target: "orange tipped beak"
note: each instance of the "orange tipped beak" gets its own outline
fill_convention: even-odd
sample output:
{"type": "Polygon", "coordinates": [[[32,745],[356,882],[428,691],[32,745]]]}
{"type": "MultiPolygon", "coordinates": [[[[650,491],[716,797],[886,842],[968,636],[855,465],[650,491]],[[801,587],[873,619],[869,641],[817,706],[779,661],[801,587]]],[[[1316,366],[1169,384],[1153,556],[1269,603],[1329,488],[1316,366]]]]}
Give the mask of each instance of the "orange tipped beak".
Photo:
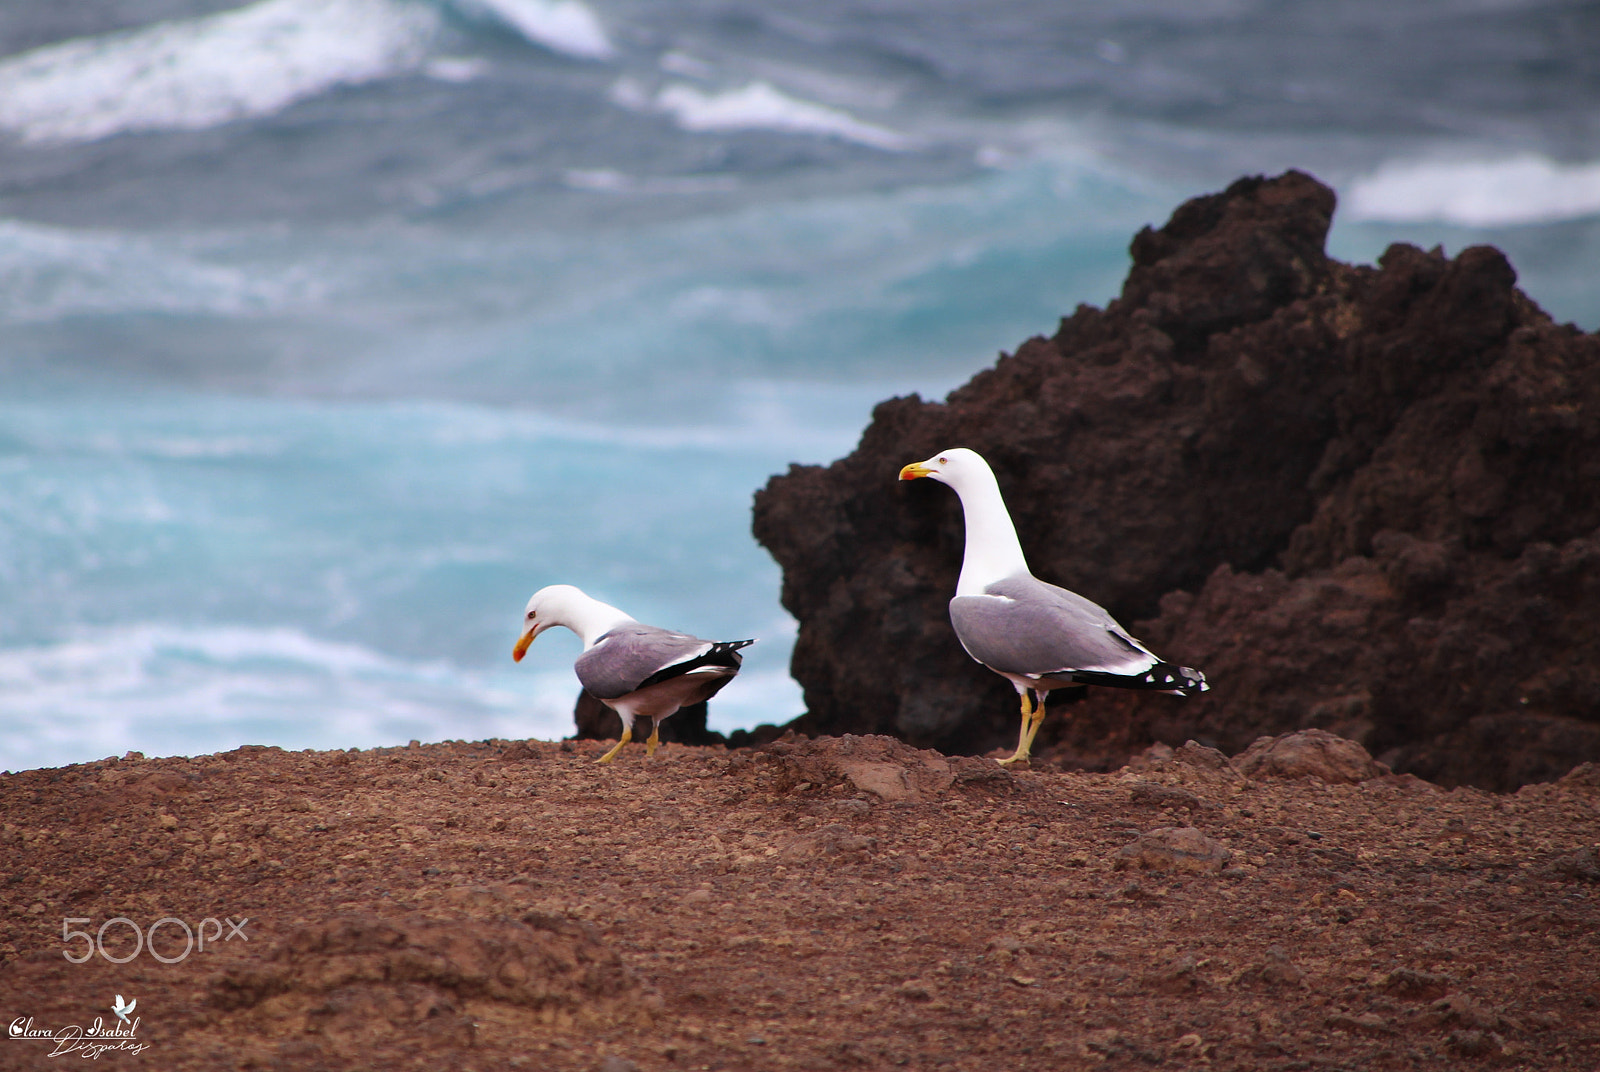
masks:
{"type": "Polygon", "coordinates": [[[910,480],[930,476],[933,471],[921,463],[913,463],[905,466],[899,471],[899,480],[910,480]]]}
{"type": "Polygon", "coordinates": [[[512,652],[514,661],[520,662],[534,639],[534,633],[530,628],[530,631],[524,634],[519,638],[514,647],[512,652]]]}

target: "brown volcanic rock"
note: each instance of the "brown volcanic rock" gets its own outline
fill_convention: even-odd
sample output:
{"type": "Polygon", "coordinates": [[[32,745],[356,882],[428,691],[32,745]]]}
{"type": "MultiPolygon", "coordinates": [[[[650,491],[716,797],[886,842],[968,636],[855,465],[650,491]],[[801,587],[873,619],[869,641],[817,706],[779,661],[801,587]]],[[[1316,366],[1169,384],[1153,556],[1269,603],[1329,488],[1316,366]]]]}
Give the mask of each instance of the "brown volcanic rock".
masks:
{"type": "Polygon", "coordinates": [[[1600,589],[1600,339],[1552,321],[1515,287],[1515,273],[1498,250],[1476,246],[1453,258],[1397,244],[1372,268],[1338,264],[1322,252],[1334,195],[1311,177],[1292,171],[1184,204],[1164,228],[1139,233],[1124,294],[1104,310],[1081,307],[1052,338],[1033,338],[938,404],[905,397],[880,404],[855,453],[827,467],[793,467],[756,495],[755,534],[784,568],[783,602],[801,623],[791,670],[807,693],[802,732],[893,733],[916,745],[976,753],[1008,744],[1017,727],[1012,688],[964,656],[946,619],[964,539],[957,497],[926,482],[895,486],[898,467],[949,446],[972,446],[993,464],[1035,573],[1108,606],[1165,657],[1207,671],[1214,691],[1193,700],[1099,690],[1045,722],[1038,751],[1069,765],[1112,768],[1153,741],[1195,738],[1238,752],[1257,736],[1319,726],[1356,739],[1397,770],[1500,788],[1560,775],[1576,760],[1600,756],[1600,639],[1592,615],[1600,589]]]}
{"type": "Polygon", "coordinates": [[[1373,760],[1368,752],[1357,743],[1319,729],[1311,729],[1277,736],[1259,738],[1233,762],[1240,771],[1250,776],[1287,778],[1310,777],[1329,783],[1356,783],[1388,773],[1387,769],[1373,760]]]}
{"type": "Polygon", "coordinates": [[[1336,567],[1292,578],[1274,569],[1252,576],[1219,567],[1192,605],[1178,598],[1145,637],[1192,645],[1184,652],[1225,685],[1225,703],[1203,697],[1195,733],[1205,732],[1234,749],[1254,727],[1277,730],[1310,723],[1360,741],[1392,767],[1448,783],[1473,783],[1501,790],[1558,777],[1575,761],[1600,755],[1600,726],[1593,697],[1600,694],[1594,607],[1600,604],[1600,539],[1573,539],[1562,548],[1537,542],[1509,561],[1490,551],[1451,553],[1455,561],[1443,590],[1408,595],[1393,553],[1417,546],[1411,539],[1379,537],[1373,557],[1349,556],[1336,567]]]}
{"type": "Polygon", "coordinates": [[[1233,855],[1227,847],[1193,827],[1164,827],[1151,830],[1117,852],[1112,861],[1113,870],[1153,870],[1195,873],[1222,871],[1233,855]]]}

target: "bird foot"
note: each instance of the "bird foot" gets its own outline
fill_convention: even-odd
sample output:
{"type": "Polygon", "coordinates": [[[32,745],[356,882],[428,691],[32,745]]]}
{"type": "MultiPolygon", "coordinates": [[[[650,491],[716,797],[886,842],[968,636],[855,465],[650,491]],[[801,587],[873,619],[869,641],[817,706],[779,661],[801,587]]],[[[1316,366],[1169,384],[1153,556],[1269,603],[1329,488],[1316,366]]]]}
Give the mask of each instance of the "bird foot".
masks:
{"type": "Polygon", "coordinates": [[[1036,704],[1028,691],[1022,691],[1021,696],[1021,721],[1017,749],[1011,757],[997,761],[1003,766],[1027,760],[1030,755],[1032,742],[1044,717],[1044,710],[1042,702],[1036,704]]]}
{"type": "Polygon", "coordinates": [[[600,764],[610,764],[620,752],[624,745],[628,743],[631,739],[631,729],[625,729],[621,737],[617,743],[596,761],[600,764]]]}

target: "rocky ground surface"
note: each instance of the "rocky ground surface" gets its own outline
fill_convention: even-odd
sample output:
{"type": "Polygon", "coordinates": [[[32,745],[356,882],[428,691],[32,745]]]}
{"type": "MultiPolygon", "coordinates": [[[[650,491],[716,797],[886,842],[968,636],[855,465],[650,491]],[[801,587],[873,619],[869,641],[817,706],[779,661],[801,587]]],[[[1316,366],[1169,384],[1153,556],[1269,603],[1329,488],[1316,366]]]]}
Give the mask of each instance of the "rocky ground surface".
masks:
{"type": "MultiPolygon", "coordinates": [[[[106,1050],[96,1067],[314,1069],[586,1070],[1215,1068],[1228,1069],[1596,1068],[1600,1063],[1600,769],[1584,764],[1559,781],[1500,795],[1392,774],[1350,741],[1314,733],[1261,742],[1232,760],[1201,746],[1155,747],[1116,773],[1000,768],[990,758],[945,756],[884,737],[785,738],[753,751],[667,745],[648,763],[637,746],[609,768],[594,763],[603,743],[452,742],[364,751],[289,753],[261,746],[196,758],[124,759],[0,776],[0,1016],[48,1030],[110,1016],[115,994],[134,1002],[140,1052],[106,1050]],[[121,916],[144,930],[169,917],[209,935],[202,953],[170,921],[141,949],[121,916]]],[[[0,1068],[61,1068],[44,1038],[0,1039],[0,1068]]]]}

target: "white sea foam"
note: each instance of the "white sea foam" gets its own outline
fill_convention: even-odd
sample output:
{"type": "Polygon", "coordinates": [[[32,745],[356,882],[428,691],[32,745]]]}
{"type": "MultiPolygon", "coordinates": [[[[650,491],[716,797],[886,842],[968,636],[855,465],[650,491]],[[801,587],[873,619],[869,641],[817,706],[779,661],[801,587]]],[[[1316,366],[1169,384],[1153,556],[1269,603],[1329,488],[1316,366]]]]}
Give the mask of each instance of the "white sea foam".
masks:
{"type": "Polygon", "coordinates": [[[56,643],[0,650],[0,753],[8,770],[83,761],[132,749],[151,754],[197,754],[253,743],[329,748],[402,743],[409,739],[558,738],[572,733],[571,712],[578,685],[570,670],[515,675],[471,673],[441,662],[413,664],[356,645],[319,639],[296,629],[216,626],[202,629],[155,624],[120,625],[56,643]]]}
{"type": "Polygon", "coordinates": [[[614,58],[616,50],[595,12],[579,0],[461,0],[463,10],[477,9],[489,13],[535,44],[582,59],[605,60],[614,58]]]}
{"type": "MultiPolygon", "coordinates": [[[[887,151],[906,151],[917,146],[914,138],[889,128],[860,120],[842,110],[791,96],[764,81],[753,81],[739,88],[710,93],[685,83],[671,83],[662,87],[648,102],[656,109],[670,114],[683,129],[693,132],[745,130],[769,130],[783,133],[833,137],[887,151]]],[[[620,83],[612,98],[625,106],[637,106],[641,99],[636,88],[620,83]]]]}
{"type": "Polygon", "coordinates": [[[162,22],[131,31],[64,41],[0,60],[0,127],[34,143],[86,141],[124,132],[202,129],[245,118],[267,115],[337,85],[363,83],[419,68],[442,23],[435,8],[394,0],[260,0],[242,8],[200,18],[162,22]]]}
{"type": "Polygon", "coordinates": [[[1434,221],[1472,227],[1492,227],[1549,223],[1600,214],[1600,162],[1565,164],[1535,154],[1522,154],[1498,160],[1436,160],[1392,162],[1351,183],[1343,198],[1343,210],[1354,220],[1410,222],[1434,221]]]}

